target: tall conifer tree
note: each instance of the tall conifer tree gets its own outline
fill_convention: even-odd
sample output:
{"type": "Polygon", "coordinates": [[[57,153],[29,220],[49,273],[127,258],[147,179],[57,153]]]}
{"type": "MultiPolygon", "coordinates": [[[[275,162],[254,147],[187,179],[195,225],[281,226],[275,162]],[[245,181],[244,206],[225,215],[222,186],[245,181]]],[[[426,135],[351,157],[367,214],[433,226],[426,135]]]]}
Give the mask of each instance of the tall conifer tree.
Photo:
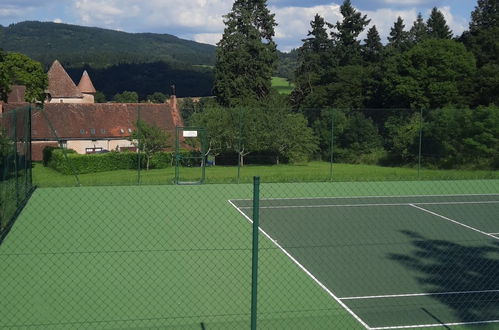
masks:
{"type": "Polygon", "coordinates": [[[421,13],[418,13],[417,19],[414,22],[409,32],[409,38],[411,42],[415,44],[420,42],[427,38],[428,34],[427,27],[424,21],[421,13]]]}
{"type": "Polygon", "coordinates": [[[340,22],[337,22],[334,26],[337,31],[331,33],[331,34],[336,45],[336,50],[338,54],[340,65],[358,64],[360,61],[360,42],[356,39],[370,22],[366,15],[363,15],[354,8],[353,7],[350,0],[345,0],[339,9],[344,19],[340,22]]]}
{"type": "Polygon", "coordinates": [[[477,5],[471,15],[470,29],[472,32],[476,30],[483,29],[495,28],[499,27],[499,0],[478,0],[477,5]]]}
{"type": "Polygon", "coordinates": [[[388,36],[389,45],[395,49],[402,51],[406,49],[408,45],[408,39],[409,35],[407,31],[404,30],[405,26],[403,19],[399,16],[393,27],[391,29],[389,37],[388,36]]]}
{"type": "Polygon", "coordinates": [[[382,45],[380,36],[377,30],[375,25],[369,29],[367,33],[367,37],[364,41],[364,45],[362,47],[362,52],[363,58],[366,62],[371,63],[378,63],[381,59],[381,54],[383,49],[383,45],[382,45]]]}
{"type": "Polygon", "coordinates": [[[310,22],[311,28],[307,35],[308,38],[302,40],[303,44],[299,49],[299,66],[295,74],[295,89],[292,95],[293,103],[298,106],[303,99],[312,91],[313,87],[321,83],[324,76],[332,64],[331,47],[331,40],[329,39],[325,20],[320,15],[316,14],[313,20],[310,22]]]}
{"type": "Polygon", "coordinates": [[[442,39],[452,39],[452,32],[446,22],[444,15],[435,7],[434,7],[427,21],[428,32],[429,38],[442,39]]]}
{"type": "Polygon", "coordinates": [[[231,12],[225,16],[225,29],[221,40],[218,44],[215,72],[214,93],[222,105],[231,106],[249,100],[256,100],[264,98],[271,92],[271,80],[278,57],[275,43],[273,39],[275,32],[273,28],[277,25],[273,16],[268,9],[266,0],[235,0],[231,12]]]}

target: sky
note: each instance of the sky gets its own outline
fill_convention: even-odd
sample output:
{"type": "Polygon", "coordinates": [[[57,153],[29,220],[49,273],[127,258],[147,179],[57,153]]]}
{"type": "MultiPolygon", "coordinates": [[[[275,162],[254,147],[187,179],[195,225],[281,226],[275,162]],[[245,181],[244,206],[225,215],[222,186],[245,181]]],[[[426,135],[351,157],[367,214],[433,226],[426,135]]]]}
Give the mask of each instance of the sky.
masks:
{"type": "MultiPolygon", "coordinates": [[[[106,28],[128,32],[147,32],[172,34],[179,37],[204,43],[215,44],[220,40],[224,27],[223,16],[229,12],[234,0],[0,0],[0,24],[4,26],[27,20],[45,21],[106,28]]],[[[477,0],[351,0],[353,6],[371,19],[370,26],[375,24],[384,42],[398,16],[403,18],[408,30],[420,11],[426,20],[433,7],[440,8],[455,35],[460,35],[468,26],[471,13],[476,5],[477,0]]],[[[268,7],[275,16],[277,24],[275,40],[280,51],[287,51],[299,47],[310,29],[310,22],[317,12],[330,23],[335,23],[342,18],[339,11],[342,0],[267,0],[268,7]]]]}

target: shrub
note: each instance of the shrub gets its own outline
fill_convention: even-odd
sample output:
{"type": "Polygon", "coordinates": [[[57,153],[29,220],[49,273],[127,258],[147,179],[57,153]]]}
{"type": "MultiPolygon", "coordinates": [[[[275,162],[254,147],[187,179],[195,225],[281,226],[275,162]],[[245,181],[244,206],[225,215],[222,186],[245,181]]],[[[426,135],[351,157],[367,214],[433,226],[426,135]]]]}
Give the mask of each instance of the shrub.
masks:
{"type": "MultiPolygon", "coordinates": [[[[76,154],[72,149],[67,155],[67,161],[61,148],[52,149],[50,158],[47,162],[47,166],[64,174],[81,174],[128,169],[138,169],[138,163],[140,158],[140,168],[145,170],[146,158],[143,153],[127,152],[112,152],[100,154],[84,154],[86,155],[76,154]]],[[[172,155],[168,152],[159,152],[152,155],[150,167],[158,169],[170,167],[172,164],[172,155]]]]}

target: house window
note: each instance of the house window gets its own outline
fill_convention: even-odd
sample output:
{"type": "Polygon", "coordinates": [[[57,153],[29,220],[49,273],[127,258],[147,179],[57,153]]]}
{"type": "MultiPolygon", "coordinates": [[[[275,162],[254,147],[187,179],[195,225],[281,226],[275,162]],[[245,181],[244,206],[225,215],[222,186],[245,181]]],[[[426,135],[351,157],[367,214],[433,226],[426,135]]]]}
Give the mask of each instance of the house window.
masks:
{"type": "Polygon", "coordinates": [[[96,132],[97,131],[93,128],[90,128],[90,134],[95,134],[96,132]]]}
{"type": "Polygon", "coordinates": [[[124,134],[125,130],[124,132],[124,129],[121,128],[120,131],[120,133],[124,134]]]}
{"type": "Polygon", "coordinates": [[[132,129],[130,128],[128,128],[128,132],[131,133],[132,133],[132,129]]]}
{"type": "Polygon", "coordinates": [[[59,147],[62,148],[67,149],[67,140],[60,140],[59,143],[59,147]]]}
{"type": "Polygon", "coordinates": [[[106,132],[106,130],[104,129],[100,129],[100,133],[103,134],[107,133],[106,132]]]}
{"type": "Polygon", "coordinates": [[[86,148],[85,150],[86,154],[91,154],[95,153],[100,152],[104,149],[100,147],[94,147],[92,148],[86,148]]]}
{"type": "Polygon", "coordinates": [[[84,135],[86,131],[84,130],[86,129],[80,129],[80,134],[84,135]]]}

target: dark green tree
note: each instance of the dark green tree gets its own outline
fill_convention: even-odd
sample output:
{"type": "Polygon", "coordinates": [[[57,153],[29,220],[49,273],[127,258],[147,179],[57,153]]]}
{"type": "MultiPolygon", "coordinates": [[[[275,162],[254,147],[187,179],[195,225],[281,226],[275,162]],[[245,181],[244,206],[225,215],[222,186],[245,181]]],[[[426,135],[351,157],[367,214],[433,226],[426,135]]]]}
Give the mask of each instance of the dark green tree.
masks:
{"type": "Polygon", "coordinates": [[[44,101],[45,97],[45,90],[48,84],[48,79],[41,64],[31,59],[26,55],[18,53],[7,53],[9,54],[0,55],[0,99],[6,101],[8,93],[10,92],[10,86],[15,85],[22,85],[26,86],[26,91],[25,98],[26,102],[44,101]]]}
{"type": "Polygon", "coordinates": [[[402,18],[398,16],[398,18],[394,25],[391,29],[388,39],[389,43],[388,44],[390,48],[400,51],[405,51],[408,47],[409,33],[404,30],[405,26],[402,18]]]}
{"type": "Polygon", "coordinates": [[[384,64],[383,94],[386,98],[385,105],[390,107],[407,108],[420,108],[433,109],[442,107],[451,104],[468,104],[467,94],[463,92],[476,72],[476,64],[473,56],[461,43],[451,40],[429,39],[422,42],[405,52],[389,58],[384,64]]]}
{"type": "Polygon", "coordinates": [[[8,95],[10,91],[10,86],[8,77],[6,69],[2,69],[3,63],[5,59],[5,55],[2,50],[1,48],[0,51],[0,101],[6,101],[8,95]]]}
{"type": "Polygon", "coordinates": [[[350,0],[345,0],[341,6],[340,11],[343,17],[342,22],[338,21],[334,26],[336,30],[331,33],[331,35],[335,44],[335,48],[339,61],[340,65],[359,64],[361,58],[360,47],[360,43],[357,39],[360,34],[370,22],[366,15],[364,15],[353,8],[350,0]]]}
{"type": "Polygon", "coordinates": [[[276,45],[273,40],[276,23],[273,15],[268,9],[266,0],[235,0],[231,12],[224,16],[225,29],[221,40],[218,44],[215,70],[214,93],[220,103],[229,106],[243,102],[248,99],[256,100],[265,98],[271,92],[271,78],[274,72],[277,59],[276,45]]]}
{"type": "Polygon", "coordinates": [[[170,137],[169,133],[162,130],[159,127],[152,125],[140,120],[135,123],[136,128],[132,133],[130,139],[134,145],[136,145],[140,152],[144,153],[146,157],[146,169],[149,170],[150,161],[154,153],[161,151],[169,147],[169,143],[170,137]]]}
{"type": "Polygon", "coordinates": [[[168,97],[168,96],[163,93],[160,92],[156,92],[152,94],[147,96],[147,101],[153,103],[164,103],[168,97]]]}
{"type": "Polygon", "coordinates": [[[499,23],[499,0],[478,0],[477,5],[471,15],[470,29],[472,33],[473,32],[478,30],[482,30],[494,28],[498,27],[499,23]]]}
{"type": "Polygon", "coordinates": [[[452,39],[452,32],[447,24],[444,16],[441,11],[434,7],[431,12],[430,16],[427,21],[428,36],[431,38],[440,39],[452,39]]]}
{"type": "Polygon", "coordinates": [[[477,60],[478,71],[473,85],[475,88],[473,106],[480,105],[499,104],[499,90],[498,86],[499,68],[499,40],[497,36],[499,35],[499,0],[479,0],[471,16],[470,26],[470,30],[464,32],[460,39],[475,56],[477,60]]]}
{"type": "Polygon", "coordinates": [[[114,95],[113,100],[114,102],[119,103],[137,103],[139,102],[139,98],[137,93],[133,91],[124,91],[124,92],[114,95]]]}
{"type": "Polygon", "coordinates": [[[328,36],[326,28],[326,23],[322,17],[316,14],[313,21],[310,21],[311,29],[308,33],[308,38],[302,40],[304,44],[298,49],[299,63],[300,63],[295,73],[295,88],[291,96],[294,106],[298,106],[302,103],[304,98],[317,86],[324,83],[323,79],[330,68],[332,64],[331,47],[331,41],[328,36]]]}
{"type": "Polygon", "coordinates": [[[424,21],[421,13],[418,13],[417,19],[414,22],[409,32],[409,40],[414,44],[416,44],[422,41],[428,37],[428,29],[425,22],[424,21]]]}
{"type": "Polygon", "coordinates": [[[105,94],[100,91],[97,91],[94,97],[95,103],[106,103],[107,101],[105,94]]]}
{"type": "Polygon", "coordinates": [[[369,29],[367,33],[367,37],[364,41],[364,45],[362,47],[362,55],[365,62],[372,63],[377,63],[381,60],[382,56],[383,47],[380,36],[377,30],[375,25],[369,29]]]}

